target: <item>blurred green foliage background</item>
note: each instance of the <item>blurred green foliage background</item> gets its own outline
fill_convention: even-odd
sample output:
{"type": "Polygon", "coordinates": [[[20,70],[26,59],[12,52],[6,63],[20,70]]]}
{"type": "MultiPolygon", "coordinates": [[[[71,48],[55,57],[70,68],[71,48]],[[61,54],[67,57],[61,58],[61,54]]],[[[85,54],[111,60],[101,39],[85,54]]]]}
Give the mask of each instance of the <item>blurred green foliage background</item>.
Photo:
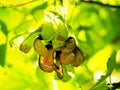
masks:
{"type": "MultiPolygon", "coordinates": [[[[107,62],[111,55],[113,50],[116,50],[117,54],[116,55],[116,62],[113,70],[110,76],[111,76],[110,81],[107,77],[95,90],[105,90],[109,87],[106,83],[116,83],[120,82],[120,71],[119,67],[120,63],[120,18],[119,20],[120,12],[120,0],[91,0],[89,3],[89,0],[31,0],[0,0],[0,90],[67,90],[65,89],[74,90],[88,90],[94,86],[99,80],[108,70],[107,66],[107,62]],[[78,67],[74,68],[70,65],[66,65],[69,72],[67,76],[62,80],[58,79],[55,72],[49,73],[44,72],[39,68],[38,63],[38,55],[35,51],[33,47],[33,42],[35,38],[39,33],[39,29],[45,21],[49,21],[48,17],[55,17],[59,20],[65,24],[68,30],[68,34],[64,32],[64,28],[59,27],[61,34],[75,37],[77,41],[77,45],[83,52],[89,56],[89,57],[83,64],[78,67]],[[25,39],[27,41],[24,43],[26,49],[28,44],[28,53],[24,53],[19,50],[21,44],[25,39]],[[92,3],[96,1],[98,3],[92,3]]],[[[48,38],[53,35],[51,31],[46,31],[49,26],[45,28],[45,38],[48,34],[48,38]]],[[[111,68],[112,66],[114,64],[111,64],[111,68]]]]}

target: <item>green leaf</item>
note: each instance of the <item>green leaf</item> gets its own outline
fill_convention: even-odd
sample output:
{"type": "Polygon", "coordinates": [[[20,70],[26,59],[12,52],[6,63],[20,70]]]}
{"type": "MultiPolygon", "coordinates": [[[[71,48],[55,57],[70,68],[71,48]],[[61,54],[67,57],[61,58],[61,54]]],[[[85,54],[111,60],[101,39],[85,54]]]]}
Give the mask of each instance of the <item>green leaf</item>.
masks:
{"type": "Polygon", "coordinates": [[[42,10],[47,8],[48,4],[48,2],[45,2],[39,6],[35,7],[31,12],[32,14],[38,10],[42,10]]]}
{"type": "Polygon", "coordinates": [[[63,72],[64,76],[62,80],[62,81],[66,82],[70,80],[72,77],[68,74],[67,69],[64,64],[63,66],[62,64],[63,68],[63,72]]]}
{"type": "Polygon", "coordinates": [[[18,35],[18,34],[22,34],[28,31],[29,29],[29,27],[33,21],[34,20],[28,20],[30,21],[26,21],[22,23],[17,27],[14,29],[14,33],[18,35]]]}
{"type": "Polygon", "coordinates": [[[58,12],[50,11],[49,12],[53,13],[56,17],[64,23],[65,21],[62,15],[61,16],[58,12]]]}
{"type": "Polygon", "coordinates": [[[108,73],[107,71],[107,76],[109,76],[112,72],[115,66],[116,62],[116,51],[114,50],[111,56],[108,60],[107,65],[108,73]]]}
{"type": "Polygon", "coordinates": [[[108,76],[104,75],[106,76],[101,76],[100,80],[89,90],[96,90],[96,88],[98,88],[101,84],[102,83],[103,83],[108,76]]]}
{"type": "Polygon", "coordinates": [[[111,55],[112,56],[108,59],[107,63],[107,67],[108,71],[107,71],[106,75],[102,76],[100,79],[90,90],[96,90],[96,88],[98,88],[101,84],[101,82],[102,84],[109,75],[110,77],[110,75],[112,72],[115,66],[116,55],[116,51],[114,50],[111,55]]]}
{"type": "MultiPolygon", "coordinates": [[[[0,65],[4,66],[5,64],[6,57],[7,43],[3,44],[0,44],[0,65]]],[[[6,24],[1,20],[0,21],[0,30],[2,30],[2,31],[6,37],[7,39],[8,33],[8,32],[6,24]]],[[[2,39],[2,38],[1,37],[1,39],[2,39]]],[[[0,41],[0,43],[1,43],[1,42],[0,41]]]]}
{"type": "Polygon", "coordinates": [[[49,41],[53,39],[55,35],[55,34],[52,23],[50,22],[45,22],[42,28],[42,30],[41,35],[44,40],[49,41]]]}
{"type": "Polygon", "coordinates": [[[3,21],[1,20],[0,19],[0,24],[1,28],[0,28],[4,34],[5,35],[7,36],[8,32],[7,27],[3,21]]]}
{"type": "Polygon", "coordinates": [[[5,65],[6,56],[6,52],[7,44],[4,44],[0,45],[0,65],[3,66],[5,65]]]}
{"type": "Polygon", "coordinates": [[[40,34],[39,29],[38,31],[31,33],[23,42],[20,46],[20,50],[25,53],[28,53],[31,49],[33,45],[35,38],[40,34]]]}
{"type": "Polygon", "coordinates": [[[34,17],[35,21],[39,21],[40,23],[42,23],[43,18],[44,19],[44,14],[45,14],[43,10],[38,10],[33,13],[33,17],[34,17]],[[41,21],[41,22],[40,21],[41,21]]]}
{"type": "Polygon", "coordinates": [[[55,50],[60,50],[64,47],[65,43],[65,41],[62,41],[55,39],[53,40],[52,41],[52,45],[55,50]]]}
{"type": "Polygon", "coordinates": [[[94,89],[95,90],[108,90],[108,86],[106,82],[104,81],[105,82],[101,83],[102,84],[94,89]]]}
{"type": "Polygon", "coordinates": [[[4,21],[4,22],[6,25],[8,29],[8,31],[13,30],[13,28],[17,27],[23,20],[24,16],[23,12],[22,14],[18,9],[14,9],[10,8],[12,9],[6,8],[2,7],[4,8],[0,8],[0,20],[4,21]]]}
{"type": "MultiPolygon", "coordinates": [[[[60,22],[57,26],[56,33],[56,35],[60,36],[65,40],[67,40],[68,36],[68,32],[66,26],[65,27],[64,23],[60,22]]],[[[57,39],[59,39],[58,37],[57,39]]]]}

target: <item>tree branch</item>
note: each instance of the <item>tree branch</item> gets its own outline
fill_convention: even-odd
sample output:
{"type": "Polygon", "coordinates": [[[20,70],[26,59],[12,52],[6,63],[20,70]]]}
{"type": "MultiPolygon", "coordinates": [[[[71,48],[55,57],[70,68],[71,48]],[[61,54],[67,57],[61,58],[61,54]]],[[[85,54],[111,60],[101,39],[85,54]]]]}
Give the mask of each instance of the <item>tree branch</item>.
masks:
{"type": "MultiPolygon", "coordinates": [[[[39,0],[34,0],[36,1],[30,1],[20,4],[16,5],[12,5],[8,7],[5,8],[13,8],[23,6],[27,4],[29,4],[37,1],[39,0]]],[[[4,5],[3,7],[5,7],[4,5]]]]}
{"type": "Polygon", "coordinates": [[[120,8],[120,6],[119,5],[115,5],[105,4],[102,3],[97,1],[87,0],[81,0],[81,2],[89,3],[93,4],[97,4],[103,6],[105,6],[113,8],[120,8]]]}

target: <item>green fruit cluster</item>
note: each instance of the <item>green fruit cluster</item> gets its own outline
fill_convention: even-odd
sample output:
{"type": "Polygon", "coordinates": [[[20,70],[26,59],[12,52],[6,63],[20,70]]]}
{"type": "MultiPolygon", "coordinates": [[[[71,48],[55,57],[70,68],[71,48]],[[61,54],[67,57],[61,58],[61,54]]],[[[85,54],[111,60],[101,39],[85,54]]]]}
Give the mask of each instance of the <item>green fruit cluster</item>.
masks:
{"type": "Polygon", "coordinates": [[[59,78],[63,78],[63,75],[62,64],[66,65],[70,64],[75,67],[78,67],[84,60],[84,56],[82,52],[80,50],[76,45],[76,42],[74,38],[73,37],[69,37],[65,42],[64,40],[64,45],[63,43],[61,47],[61,45],[57,47],[57,49],[53,47],[52,42],[51,40],[50,43],[46,45],[42,42],[42,38],[41,40],[39,37],[35,39],[34,43],[34,47],[36,51],[39,55],[39,65],[42,70],[46,72],[50,72],[55,71],[59,77],[59,78]]]}

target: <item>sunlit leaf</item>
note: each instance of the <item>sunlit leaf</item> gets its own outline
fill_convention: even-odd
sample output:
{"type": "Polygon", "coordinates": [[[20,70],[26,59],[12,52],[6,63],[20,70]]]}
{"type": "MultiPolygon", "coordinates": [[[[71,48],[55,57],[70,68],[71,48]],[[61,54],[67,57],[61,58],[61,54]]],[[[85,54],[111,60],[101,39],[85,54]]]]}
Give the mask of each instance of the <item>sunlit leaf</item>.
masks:
{"type": "MultiPolygon", "coordinates": [[[[6,56],[7,44],[8,43],[3,44],[2,45],[0,41],[0,65],[3,66],[5,65],[6,56]]],[[[8,31],[7,27],[4,22],[0,20],[0,30],[2,30],[2,31],[6,37],[6,39],[8,35],[8,31]]],[[[2,38],[1,37],[1,39],[2,39],[2,38]]]]}
{"type": "Polygon", "coordinates": [[[0,28],[4,34],[5,35],[7,36],[8,32],[7,27],[4,22],[0,20],[0,28]]]}
{"type": "Polygon", "coordinates": [[[112,72],[115,66],[116,55],[116,51],[114,50],[111,55],[112,56],[108,59],[107,63],[107,67],[108,71],[107,71],[106,75],[102,76],[100,79],[90,90],[96,90],[96,88],[98,88],[101,84],[102,83],[105,81],[108,76],[110,76],[110,75],[112,72]]]}
{"type": "Polygon", "coordinates": [[[108,88],[108,86],[106,82],[102,82],[104,83],[100,83],[102,84],[94,89],[91,90],[107,90],[108,88]]]}
{"type": "Polygon", "coordinates": [[[32,14],[38,10],[42,10],[47,8],[48,4],[49,3],[45,2],[39,6],[35,7],[31,12],[32,14]]]}
{"type": "MultiPolygon", "coordinates": [[[[66,27],[64,23],[60,22],[57,26],[56,35],[60,36],[65,40],[68,38],[68,32],[66,27]]],[[[60,39],[58,38],[57,38],[58,40],[60,39]]],[[[56,36],[56,37],[57,37],[58,36],[56,36]]]]}
{"type": "Polygon", "coordinates": [[[55,30],[54,32],[53,26],[51,22],[45,22],[43,25],[41,35],[44,40],[49,41],[53,39],[55,35],[55,30]]]}
{"type": "Polygon", "coordinates": [[[6,51],[7,45],[6,44],[2,44],[1,46],[0,44],[0,65],[3,66],[5,65],[6,55],[6,51]]]}
{"type": "Polygon", "coordinates": [[[17,27],[22,21],[24,17],[24,14],[19,11],[16,9],[0,8],[0,20],[4,21],[4,22],[6,25],[8,29],[8,31],[13,30],[13,28],[17,27]]]}
{"type": "Polygon", "coordinates": [[[17,34],[22,34],[26,32],[28,32],[30,26],[33,21],[34,20],[28,20],[30,21],[26,21],[22,23],[17,27],[14,29],[14,33],[17,34]]]}
{"type": "Polygon", "coordinates": [[[44,12],[43,10],[38,10],[34,12],[33,15],[34,19],[37,21],[41,21],[41,23],[44,18],[45,13],[44,12]]]}
{"type": "Polygon", "coordinates": [[[108,76],[111,74],[115,66],[116,62],[116,51],[114,50],[111,56],[108,60],[107,65],[108,72],[107,73],[108,76]]]}
{"type": "Polygon", "coordinates": [[[62,80],[65,82],[69,81],[72,77],[69,75],[65,66],[64,64],[63,66],[63,72],[64,76],[62,80]]]}
{"type": "Polygon", "coordinates": [[[103,76],[99,79],[101,80],[97,80],[99,81],[89,90],[96,90],[96,88],[98,88],[101,84],[102,83],[105,81],[108,76],[103,76]]]}

